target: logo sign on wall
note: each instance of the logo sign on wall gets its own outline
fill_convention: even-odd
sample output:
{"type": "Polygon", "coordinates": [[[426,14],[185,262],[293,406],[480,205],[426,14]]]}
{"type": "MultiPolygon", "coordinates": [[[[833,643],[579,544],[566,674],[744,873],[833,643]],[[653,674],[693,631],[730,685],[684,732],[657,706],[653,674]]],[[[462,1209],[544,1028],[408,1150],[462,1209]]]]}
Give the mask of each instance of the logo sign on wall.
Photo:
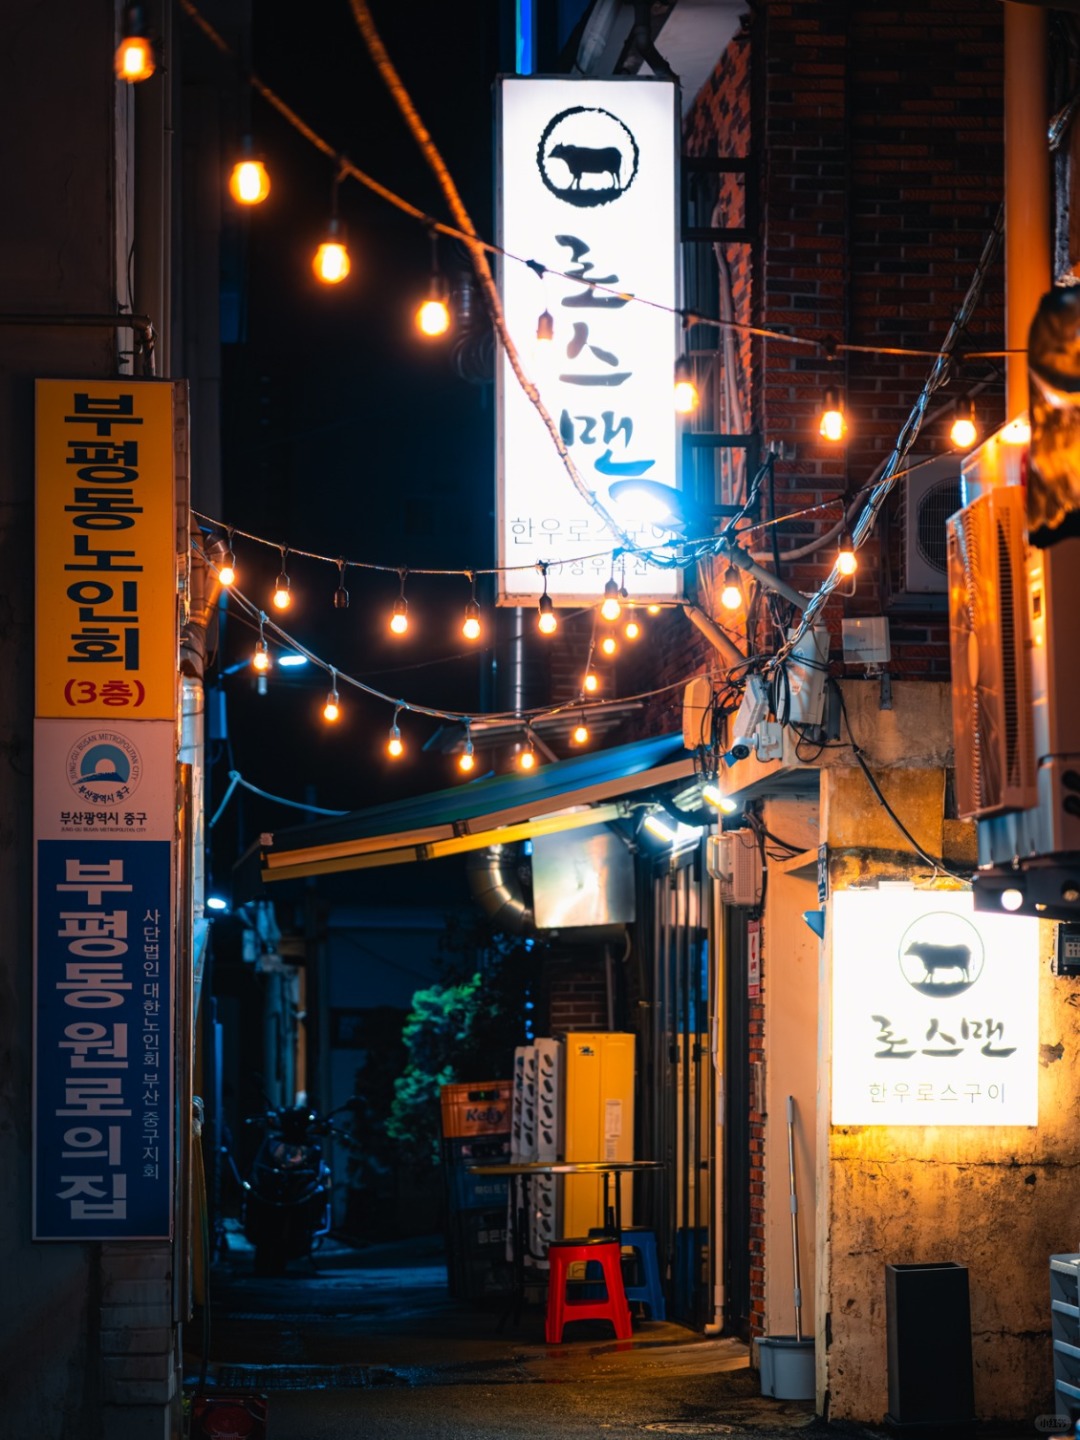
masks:
{"type": "Polygon", "coordinates": [[[34,1239],[168,1238],[172,1212],[173,1055],[172,858],[175,812],[176,721],[116,721],[106,726],[61,718],[35,721],[35,875],[36,897],[34,1082],[34,1239]]]}
{"type": "Polygon", "coordinates": [[[173,387],[168,381],[38,380],[36,395],[36,715],[54,717],[164,719],[174,715],[177,660],[173,387]]]}
{"type": "MultiPolygon", "coordinates": [[[[617,480],[645,479],[678,486],[677,423],[671,400],[676,350],[676,221],[677,89],[669,82],[650,79],[594,80],[507,78],[499,82],[498,241],[512,255],[541,262],[531,266],[507,259],[500,264],[501,296],[511,337],[586,486],[636,545],[653,546],[669,540],[669,533],[619,512],[608,491],[617,480]],[[550,315],[552,339],[537,339],[539,316],[550,315]],[[635,303],[633,295],[667,307],[635,303]]],[[[590,603],[611,575],[610,553],[619,539],[573,485],[545,427],[503,356],[499,371],[499,470],[497,515],[500,565],[524,567],[499,576],[502,603],[534,600],[544,588],[537,564],[548,565],[547,590],[559,603],[590,603]]],[[[626,558],[625,584],[636,600],[671,599],[679,594],[680,572],[626,558]]]]}
{"type": "Polygon", "coordinates": [[[832,1123],[836,1125],[1036,1125],[1038,1116],[1038,921],[974,911],[971,892],[932,892],[886,887],[838,892],[833,896],[832,1123]]]}

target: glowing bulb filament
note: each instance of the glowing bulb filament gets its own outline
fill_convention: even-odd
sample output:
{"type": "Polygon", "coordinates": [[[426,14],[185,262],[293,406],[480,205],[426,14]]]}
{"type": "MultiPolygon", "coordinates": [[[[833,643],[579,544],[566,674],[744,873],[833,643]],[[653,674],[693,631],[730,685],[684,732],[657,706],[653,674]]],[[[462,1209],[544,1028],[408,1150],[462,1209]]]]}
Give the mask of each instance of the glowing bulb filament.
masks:
{"type": "Polygon", "coordinates": [[[340,718],[341,712],[341,708],[338,694],[335,687],[329,694],[323,708],[323,717],[328,722],[335,722],[340,718]]]}
{"type": "Polygon", "coordinates": [[[416,314],[416,324],[421,333],[429,337],[437,337],[446,333],[450,326],[450,311],[445,299],[437,297],[431,297],[422,302],[416,314]]]}
{"type": "Polygon", "coordinates": [[[394,605],[389,628],[394,635],[402,635],[407,632],[409,623],[407,609],[407,602],[403,596],[399,596],[394,605]]]}
{"type": "Polygon", "coordinates": [[[724,586],[721,596],[721,604],[726,610],[733,611],[738,610],[744,602],[738,572],[733,565],[729,565],[725,574],[724,586]]]}
{"type": "Polygon", "coordinates": [[[116,77],[129,83],[134,83],[147,79],[154,73],[155,67],[152,48],[148,40],[140,35],[128,35],[122,39],[116,51],[114,65],[116,77]]]}
{"type": "Polygon", "coordinates": [[[475,640],[480,637],[481,629],[479,606],[476,601],[470,601],[466,608],[465,617],[462,628],[462,633],[467,640],[475,640]]]}
{"type": "Polygon", "coordinates": [[[854,548],[854,544],[850,533],[845,532],[841,538],[836,562],[838,573],[848,578],[855,574],[858,567],[858,560],[854,548]]]}
{"type": "Polygon", "coordinates": [[[583,681],[583,690],[589,693],[596,693],[599,689],[599,679],[595,672],[591,670],[585,674],[583,681]]]}
{"type": "Polygon", "coordinates": [[[230,175],[229,188],[230,195],[239,205],[258,205],[266,199],[270,191],[270,179],[266,168],[262,161],[253,159],[243,159],[235,164],[230,175]]]}
{"type": "Polygon", "coordinates": [[[839,442],[846,432],[847,426],[837,390],[829,388],[826,392],[825,404],[819,425],[819,435],[831,442],[839,442]]]}
{"type": "Polygon", "coordinates": [[[218,571],[219,583],[225,587],[230,587],[235,584],[236,578],[235,557],[230,549],[225,555],[218,571]]]}
{"type": "Polygon", "coordinates": [[[260,673],[265,673],[270,669],[271,660],[265,640],[260,639],[256,645],[252,661],[253,668],[260,673]]]}

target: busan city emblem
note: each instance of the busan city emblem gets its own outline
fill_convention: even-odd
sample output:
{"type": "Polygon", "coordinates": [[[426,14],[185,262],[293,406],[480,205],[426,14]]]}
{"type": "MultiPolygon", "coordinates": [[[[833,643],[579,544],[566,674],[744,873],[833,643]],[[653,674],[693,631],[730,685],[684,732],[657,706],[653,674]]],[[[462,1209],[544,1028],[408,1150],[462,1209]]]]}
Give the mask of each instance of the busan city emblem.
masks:
{"type": "Polygon", "coordinates": [[[575,207],[592,208],[617,200],[631,185],[637,173],[639,162],[639,149],[632,132],[616,115],[600,107],[574,106],[555,115],[545,128],[538,144],[537,163],[545,187],[561,200],[575,207]]]}
{"type": "Polygon", "coordinates": [[[901,971],[912,988],[924,995],[941,998],[964,993],[978,980],[984,965],[983,942],[977,929],[961,915],[944,911],[926,912],[906,928],[901,939],[898,956],[901,971]]]}
{"type": "Polygon", "coordinates": [[[78,796],[86,803],[103,806],[117,805],[126,801],[136,790],[142,777],[142,761],[137,747],[124,735],[108,731],[93,731],[81,736],[69,753],[66,766],[68,783],[78,796]]]}

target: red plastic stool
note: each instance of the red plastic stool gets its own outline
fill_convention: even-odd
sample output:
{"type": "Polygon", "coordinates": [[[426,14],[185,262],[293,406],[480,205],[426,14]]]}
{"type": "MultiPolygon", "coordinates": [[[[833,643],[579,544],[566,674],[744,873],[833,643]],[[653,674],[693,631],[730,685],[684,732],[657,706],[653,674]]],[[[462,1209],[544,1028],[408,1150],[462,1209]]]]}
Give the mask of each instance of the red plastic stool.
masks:
{"type": "Polygon", "coordinates": [[[550,1268],[545,1333],[546,1344],[561,1344],[565,1324],[569,1321],[584,1319],[606,1319],[612,1323],[617,1339],[631,1339],[631,1319],[622,1277],[620,1240],[614,1237],[590,1237],[552,1241],[547,1249],[550,1268]],[[606,1292],[604,1299],[571,1300],[566,1296],[569,1267],[576,1263],[600,1265],[606,1292]]]}

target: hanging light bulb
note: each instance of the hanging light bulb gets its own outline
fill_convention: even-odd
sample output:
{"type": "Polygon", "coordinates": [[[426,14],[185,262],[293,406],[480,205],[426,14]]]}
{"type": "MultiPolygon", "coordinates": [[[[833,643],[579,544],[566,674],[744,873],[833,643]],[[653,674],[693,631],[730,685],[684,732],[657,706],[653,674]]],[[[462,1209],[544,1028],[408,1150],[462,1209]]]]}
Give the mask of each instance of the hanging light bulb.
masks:
{"type": "Polygon", "coordinates": [[[334,216],[330,221],[325,239],[319,245],[312,262],[313,273],[320,282],[327,285],[336,285],[345,280],[350,273],[351,263],[349,252],[344,240],[344,232],[339,220],[334,216]]]}
{"type": "Polygon", "coordinates": [[[583,691],[587,693],[595,693],[599,691],[600,685],[599,678],[596,673],[590,667],[586,672],[583,678],[582,687],[583,691]]]}
{"type": "Polygon", "coordinates": [[[462,630],[463,636],[471,641],[480,638],[481,630],[479,604],[473,599],[467,605],[462,630]]]}
{"type": "Polygon", "coordinates": [[[617,652],[618,646],[615,636],[611,634],[606,634],[602,637],[600,646],[602,653],[607,657],[613,657],[617,652]]]}
{"type": "Polygon", "coordinates": [[[586,721],[585,715],[583,711],[579,722],[572,732],[572,739],[573,743],[580,745],[586,744],[590,737],[590,733],[586,721]]]}
{"type": "Polygon", "coordinates": [[[469,722],[465,722],[465,742],[463,750],[458,760],[458,768],[464,773],[471,773],[475,765],[474,750],[469,722]]]}
{"type": "Polygon", "coordinates": [[[340,558],[338,562],[339,574],[339,582],[334,594],[333,600],[334,608],[341,609],[348,608],[350,598],[349,593],[345,585],[345,574],[346,562],[340,558]]]}
{"type": "Polygon", "coordinates": [[[518,765],[521,770],[528,772],[534,769],[537,762],[533,739],[531,732],[528,736],[528,741],[527,748],[521,751],[518,756],[518,765]]]}
{"type": "Polygon", "coordinates": [[[389,733],[386,749],[389,756],[393,759],[397,759],[403,756],[405,748],[401,735],[398,720],[400,713],[400,706],[395,712],[393,721],[389,733]]]}
{"type": "Polygon", "coordinates": [[[836,563],[838,573],[848,578],[854,575],[858,567],[858,560],[855,552],[853,539],[849,530],[845,529],[840,538],[836,563]]]}
{"type": "Polygon", "coordinates": [[[662,607],[658,604],[654,603],[648,605],[646,608],[646,613],[651,616],[659,615],[662,607]]]}
{"type": "Polygon", "coordinates": [[[291,604],[291,582],[286,570],[286,550],[282,547],[281,554],[281,570],[276,580],[272,598],[272,603],[276,609],[283,611],[289,608],[291,604]]]}
{"type": "Polygon", "coordinates": [[[637,620],[635,611],[631,609],[628,614],[624,629],[624,634],[627,640],[632,641],[636,641],[641,636],[641,627],[639,621],[637,620]]]}
{"type": "Polygon", "coordinates": [[[446,333],[450,327],[450,315],[448,303],[444,294],[434,292],[434,280],[432,292],[419,306],[416,316],[416,324],[421,333],[427,337],[436,338],[446,333]]]}
{"type": "Polygon", "coordinates": [[[236,580],[236,568],[235,557],[232,547],[232,535],[230,531],[228,538],[228,544],[217,572],[219,583],[224,587],[228,588],[234,585],[236,580]]]}
{"type": "Polygon", "coordinates": [[[228,186],[230,195],[237,204],[252,206],[262,203],[270,193],[270,180],[265,164],[254,153],[251,137],[246,135],[242,142],[241,155],[232,168],[228,186]]]}
{"type": "Polygon", "coordinates": [[[446,282],[439,265],[437,232],[433,228],[430,233],[432,267],[428,296],[418,307],[415,318],[418,329],[425,337],[436,338],[446,333],[450,327],[451,319],[448,302],[446,282]]]}
{"type": "Polygon", "coordinates": [[[480,608],[476,598],[476,580],[475,573],[471,573],[470,577],[472,586],[471,598],[466,607],[465,616],[462,627],[462,633],[465,638],[471,641],[479,640],[481,632],[480,608]]]}
{"type": "Polygon", "coordinates": [[[121,38],[114,57],[114,70],[117,78],[129,83],[137,83],[150,77],[156,69],[152,47],[144,32],[142,5],[130,4],[125,7],[121,38]]]}
{"type": "Polygon", "coordinates": [[[253,669],[260,674],[260,680],[270,668],[272,663],[265,638],[264,627],[266,616],[260,611],[259,620],[259,638],[256,644],[252,660],[253,669]]]}
{"type": "Polygon", "coordinates": [[[723,589],[721,595],[721,605],[726,609],[732,611],[738,610],[743,605],[743,600],[739,572],[733,564],[729,564],[725,573],[723,589]]]}
{"type": "Polygon", "coordinates": [[[958,449],[966,450],[974,446],[978,437],[978,430],[975,419],[975,409],[974,400],[970,399],[966,404],[958,401],[957,410],[950,431],[950,443],[958,449]]]}
{"type": "Polygon", "coordinates": [[[830,386],[826,391],[824,406],[819,424],[819,433],[822,437],[834,443],[843,439],[847,429],[846,421],[838,390],[830,386]]]}
{"type": "Polygon", "coordinates": [[[674,407],[678,414],[687,415],[695,411],[699,403],[699,395],[689,360],[684,354],[676,363],[674,382],[674,407]]]}
{"type": "Polygon", "coordinates": [[[558,622],[554,609],[552,601],[547,589],[548,581],[546,565],[541,565],[544,587],[543,592],[538,602],[538,627],[541,633],[548,635],[553,634],[557,628],[558,622]]]}
{"type": "Polygon", "coordinates": [[[613,622],[618,619],[621,609],[618,585],[613,576],[605,585],[604,596],[600,608],[601,617],[608,622],[613,622]]]}
{"type": "Polygon", "coordinates": [[[332,679],[331,688],[322,711],[324,720],[330,723],[336,722],[340,718],[341,712],[340,700],[336,685],[336,671],[331,670],[332,679]]]}
{"type": "Polygon", "coordinates": [[[404,592],[406,571],[402,569],[399,573],[400,583],[400,593],[394,604],[389,625],[391,632],[396,635],[403,635],[407,632],[409,624],[408,615],[408,607],[404,592]]]}
{"type": "Polygon", "coordinates": [[[536,338],[538,342],[554,342],[554,318],[546,308],[537,319],[536,338]]]}

